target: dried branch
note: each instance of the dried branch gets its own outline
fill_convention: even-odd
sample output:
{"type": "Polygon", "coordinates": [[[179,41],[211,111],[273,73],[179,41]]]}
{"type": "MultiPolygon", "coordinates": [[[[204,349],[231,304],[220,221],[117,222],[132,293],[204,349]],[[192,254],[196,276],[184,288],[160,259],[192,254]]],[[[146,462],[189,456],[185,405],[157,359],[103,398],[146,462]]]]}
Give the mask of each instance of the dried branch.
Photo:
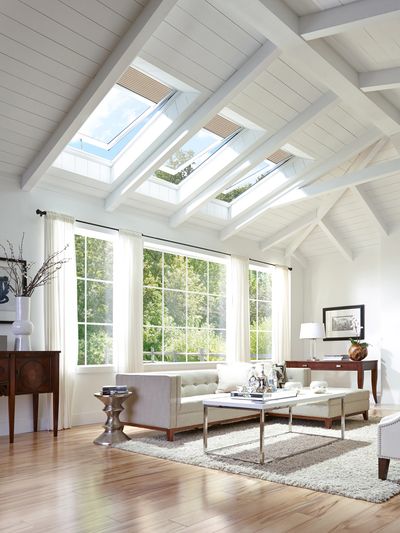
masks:
{"type": "Polygon", "coordinates": [[[14,246],[10,241],[7,241],[7,247],[0,243],[0,253],[3,255],[8,267],[8,283],[9,291],[16,296],[25,296],[30,297],[37,287],[45,285],[54,279],[57,272],[61,269],[63,265],[69,261],[69,258],[60,258],[60,255],[63,254],[68,247],[68,245],[61,250],[53,253],[48,256],[34,275],[29,274],[36,263],[30,262],[26,263],[23,259],[23,253],[24,233],[18,248],[18,256],[16,257],[14,246]]]}

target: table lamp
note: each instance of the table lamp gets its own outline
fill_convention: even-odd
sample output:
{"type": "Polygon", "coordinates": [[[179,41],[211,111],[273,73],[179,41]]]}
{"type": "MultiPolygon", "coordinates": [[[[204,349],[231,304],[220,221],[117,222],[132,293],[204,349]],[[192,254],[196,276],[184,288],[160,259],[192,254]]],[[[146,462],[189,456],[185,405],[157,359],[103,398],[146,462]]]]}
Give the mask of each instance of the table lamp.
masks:
{"type": "Polygon", "coordinates": [[[317,323],[302,323],[300,331],[300,339],[311,339],[311,356],[312,360],[319,360],[316,356],[316,339],[325,337],[325,328],[323,324],[317,323]]]}

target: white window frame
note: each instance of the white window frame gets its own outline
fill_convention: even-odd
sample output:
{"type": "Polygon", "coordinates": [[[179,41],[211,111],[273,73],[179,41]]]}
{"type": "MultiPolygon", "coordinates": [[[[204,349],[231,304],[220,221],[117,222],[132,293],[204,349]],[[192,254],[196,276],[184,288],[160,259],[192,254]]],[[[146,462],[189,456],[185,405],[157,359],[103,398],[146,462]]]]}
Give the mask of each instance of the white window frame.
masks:
{"type": "MultiPolygon", "coordinates": [[[[225,333],[225,348],[226,344],[227,325],[225,321],[225,328],[215,328],[209,326],[209,297],[214,295],[214,293],[206,292],[188,291],[187,262],[186,265],[186,270],[185,289],[172,289],[164,287],[164,257],[163,255],[162,272],[162,287],[153,287],[162,291],[162,322],[161,326],[147,326],[143,324],[143,329],[152,327],[161,329],[162,333],[162,352],[154,352],[158,355],[161,355],[163,361],[149,361],[143,359],[143,365],[178,365],[213,364],[226,361],[226,349],[225,352],[225,357],[214,361],[209,361],[209,356],[215,355],[208,352],[206,354],[207,359],[203,361],[188,361],[188,357],[194,353],[187,351],[188,345],[188,332],[192,329],[199,329],[188,327],[188,312],[187,299],[189,294],[206,294],[207,298],[207,327],[201,328],[207,331],[208,345],[210,330],[217,331],[221,331],[225,333]],[[184,353],[186,361],[165,361],[164,338],[165,332],[164,317],[164,305],[165,291],[177,292],[185,294],[185,326],[175,328],[185,330],[185,338],[186,349],[184,353]]],[[[144,249],[146,249],[192,258],[198,259],[209,262],[219,263],[224,265],[227,273],[227,258],[223,255],[199,252],[195,250],[182,247],[177,247],[170,245],[161,244],[157,242],[149,241],[144,241],[144,249]]],[[[154,288],[143,284],[143,289],[147,288],[154,288]]],[[[208,271],[208,286],[209,284],[209,269],[208,271]]],[[[148,353],[143,351],[143,356],[148,353]]],[[[225,307],[225,319],[226,317],[226,305],[225,307]]],[[[225,303],[226,301],[226,291],[225,293],[225,303]]],[[[221,296],[216,294],[214,296],[221,296]]]]}
{"type": "MultiPolygon", "coordinates": [[[[272,342],[271,345],[271,352],[270,357],[266,357],[265,359],[259,359],[258,348],[258,340],[259,332],[263,332],[267,330],[262,330],[258,328],[259,323],[258,316],[258,302],[266,302],[270,303],[271,307],[271,331],[270,329],[271,339],[272,339],[273,330],[272,323],[272,308],[273,304],[272,295],[272,289],[271,292],[271,299],[269,300],[259,299],[258,296],[259,287],[258,286],[258,278],[257,276],[256,293],[256,299],[250,297],[250,289],[249,292],[249,308],[251,300],[256,303],[256,311],[257,329],[251,328],[250,320],[251,316],[249,311],[249,333],[251,339],[251,332],[254,331],[256,332],[256,354],[252,354],[250,348],[250,354],[249,354],[251,362],[257,362],[270,361],[272,358],[272,342]]],[[[258,272],[262,272],[270,275],[272,279],[273,271],[273,266],[259,265],[261,264],[253,262],[249,264],[249,275],[251,270],[258,272]]]]}
{"type": "MultiPolygon", "coordinates": [[[[113,274],[115,271],[115,263],[116,259],[114,251],[115,243],[118,232],[114,230],[103,228],[101,230],[89,225],[81,223],[77,223],[75,229],[75,235],[108,241],[113,244],[113,274]]],[[[76,369],[77,373],[100,373],[114,371],[116,364],[116,358],[114,336],[113,337],[113,346],[112,350],[113,358],[113,362],[109,364],[93,365],[80,365],[76,361],[76,369]]],[[[106,283],[111,283],[113,286],[113,306],[114,304],[114,274],[112,282],[101,280],[93,280],[90,278],[84,278],[76,276],[76,281],[81,280],[98,281],[106,283]]],[[[91,325],[103,325],[110,326],[114,329],[114,322],[110,323],[88,323],[91,325]]],[[[81,324],[87,325],[87,322],[79,322],[77,317],[78,328],[81,324]]],[[[87,258],[85,252],[85,273],[86,271],[86,262],[87,258]]],[[[85,340],[85,351],[86,349],[86,338],[85,340]]]]}

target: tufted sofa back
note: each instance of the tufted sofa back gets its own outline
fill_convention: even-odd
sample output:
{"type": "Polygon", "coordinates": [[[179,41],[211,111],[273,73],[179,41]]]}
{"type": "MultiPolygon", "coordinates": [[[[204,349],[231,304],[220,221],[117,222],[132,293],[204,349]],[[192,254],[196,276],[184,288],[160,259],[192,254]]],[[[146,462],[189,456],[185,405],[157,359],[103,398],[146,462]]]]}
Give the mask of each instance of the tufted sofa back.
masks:
{"type": "Polygon", "coordinates": [[[176,374],[181,376],[181,396],[186,397],[213,394],[216,392],[218,383],[218,374],[216,369],[202,369],[204,370],[182,371],[182,373],[177,372],[176,374]]]}

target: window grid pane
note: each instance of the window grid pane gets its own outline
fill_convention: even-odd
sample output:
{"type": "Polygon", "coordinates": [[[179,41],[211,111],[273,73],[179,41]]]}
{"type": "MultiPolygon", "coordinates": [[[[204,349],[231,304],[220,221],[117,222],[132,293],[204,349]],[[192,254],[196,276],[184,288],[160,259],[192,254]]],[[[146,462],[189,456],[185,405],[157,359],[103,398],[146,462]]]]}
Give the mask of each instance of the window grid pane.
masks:
{"type": "Polygon", "coordinates": [[[113,244],[107,240],[79,235],[75,235],[75,244],[80,256],[79,263],[77,267],[78,315],[79,346],[78,361],[78,366],[93,365],[108,365],[113,363],[113,244]],[[90,246],[87,245],[90,238],[90,246]]]}
{"type": "Polygon", "coordinates": [[[249,271],[249,298],[250,314],[249,318],[250,322],[250,356],[252,361],[270,359],[272,355],[272,293],[271,289],[272,285],[272,273],[264,268],[258,268],[253,265],[249,271]]]}
{"type": "Polygon", "coordinates": [[[186,362],[221,361],[225,359],[225,343],[226,333],[225,316],[226,312],[225,293],[225,265],[206,260],[169,252],[156,252],[152,249],[144,249],[144,294],[145,302],[143,357],[144,362],[186,362]],[[158,315],[147,308],[149,289],[155,290],[153,279],[149,271],[154,272],[154,267],[151,263],[155,253],[161,254],[161,295],[162,312],[158,315]],[[145,284],[147,280],[151,280],[149,285],[145,284]]]}

